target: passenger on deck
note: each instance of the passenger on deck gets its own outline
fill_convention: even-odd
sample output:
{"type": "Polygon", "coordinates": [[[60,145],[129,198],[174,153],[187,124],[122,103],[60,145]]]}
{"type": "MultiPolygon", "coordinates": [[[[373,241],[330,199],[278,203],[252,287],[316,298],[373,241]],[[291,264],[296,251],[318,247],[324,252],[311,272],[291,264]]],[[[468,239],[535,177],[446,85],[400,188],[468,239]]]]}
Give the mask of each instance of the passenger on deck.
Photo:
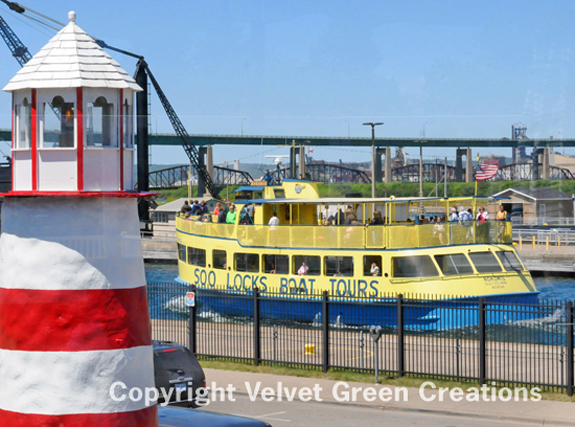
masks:
{"type": "Polygon", "coordinates": [[[226,223],[227,215],[226,211],[222,208],[219,212],[218,214],[217,221],[219,223],[226,223]]]}
{"type": "Polygon", "coordinates": [[[219,201],[214,209],[214,215],[218,216],[220,212],[224,210],[222,205],[219,201]]]}
{"type": "Polygon", "coordinates": [[[380,270],[378,266],[374,261],[371,266],[370,273],[373,276],[379,276],[380,274],[380,270]]]}
{"type": "Polygon", "coordinates": [[[346,211],[345,221],[344,221],[346,225],[350,225],[355,221],[357,221],[357,218],[354,212],[351,208],[348,207],[348,208],[346,211]]]}
{"type": "Polygon", "coordinates": [[[443,224],[441,222],[441,217],[437,216],[436,222],[435,222],[433,235],[439,238],[439,242],[442,246],[444,243],[444,234],[445,232],[443,224]]]}
{"type": "Polygon", "coordinates": [[[226,223],[231,224],[235,224],[237,216],[237,213],[234,205],[231,205],[230,208],[229,212],[227,214],[226,219],[226,223]]]}
{"type": "Polygon", "coordinates": [[[273,212],[268,224],[268,225],[272,226],[271,229],[274,229],[274,226],[278,226],[279,224],[279,219],[276,212],[273,212]]]}
{"type": "Polygon", "coordinates": [[[298,275],[302,276],[307,274],[309,268],[304,261],[298,271],[298,275]]]}
{"type": "Polygon", "coordinates": [[[186,200],[180,210],[180,212],[181,212],[185,214],[191,211],[192,209],[189,205],[188,201],[186,200]]]}
{"type": "Polygon", "coordinates": [[[381,216],[381,212],[377,211],[374,211],[374,216],[371,222],[368,224],[366,225],[384,225],[384,222],[382,217],[381,216]]]}

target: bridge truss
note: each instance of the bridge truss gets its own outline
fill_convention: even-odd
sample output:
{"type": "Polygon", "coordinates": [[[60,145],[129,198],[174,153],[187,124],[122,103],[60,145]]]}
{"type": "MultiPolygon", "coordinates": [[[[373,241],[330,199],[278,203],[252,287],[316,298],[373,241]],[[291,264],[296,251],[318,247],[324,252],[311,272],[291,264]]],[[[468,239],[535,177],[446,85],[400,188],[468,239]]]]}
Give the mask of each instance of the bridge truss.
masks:
{"type": "MultiPolygon", "coordinates": [[[[187,185],[188,181],[189,165],[182,165],[158,170],[149,173],[149,185],[150,189],[167,189],[181,187],[187,185]]],[[[213,177],[212,181],[217,185],[247,185],[253,180],[250,174],[246,172],[224,167],[213,166],[213,177]]],[[[193,179],[197,186],[197,176],[193,176],[193,179]]]]}

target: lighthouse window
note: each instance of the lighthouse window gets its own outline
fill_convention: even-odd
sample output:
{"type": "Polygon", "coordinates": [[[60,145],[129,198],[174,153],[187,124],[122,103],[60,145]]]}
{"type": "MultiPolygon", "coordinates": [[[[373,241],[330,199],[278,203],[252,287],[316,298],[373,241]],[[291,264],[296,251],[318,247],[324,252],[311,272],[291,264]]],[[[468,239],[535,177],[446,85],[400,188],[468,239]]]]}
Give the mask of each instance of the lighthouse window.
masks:
{"type": "Polygon", "coordinates": [[[50,103],[43,103],[43,118],[42,147],[49,148],[74,147],[74,133],[75,107],[73,102],[67,102],[60,96],[55,96],[50,103]]]}
{"type": "Polygon", "coordinates": [[[308,275],[313,276],[321,274],[321,257],[317,256],[293,256],[292,261],[292,272],[296,275],[300,274],[300,270],[303,274],[300,275],[308,275]]]}
{"type": "Polygon", "coordinates": [[[213,250],[212,252],[212,256],[213,268],[222,269],[227,269],[227,255],[226,251],[222,250],[213,250]]]}
{"type": "Polygon", "coordinates": [[[205,250],[196,248],[189,247],[187,248],[188,254],[188,264],[204,267],[206,266],[206,252],[205,250]]]}
{"type": "Polygon", "coordinates": [[[276,274],[289,274],[289,256],[285,255],[263,255],[264,271],[265,273],[276,274]]]}
{"type": "Polygon", "coordinates": [[[420,277],[431,277],[439,275],[437,270],[432,260],[429,256],[414,256],[410,257],[396,257],[392,258],[393,273],[393,277],[397,278],[420,277]]]}
{"type": "Polygon", "coordinates": [[[325,272],[326,276],[353,276],[353,257],[342,257],[326,256],[324,258],[325,272]]]}
{"type": "Polygon", "coordinates": [[[452,275],[473,274],[473,270],[467,258],[462,254],[449,254],[447,255],[435,255],[435,259],[441,270],[443,274],[447,276],[452,275]]]}
{"type": "Polygon", "coordinates": [[[259,272],[259,259],[258,254],[242,253],[234,253],[235,265],[235,270],[245,272],[259,272]]]}
{"type": "Polygon", "coordinates": [[[127,99],[124,104],[123,119],[123,140],[125,148],[133,148],[133,134],[132,130],[133,128],[133,124],[132,107],[128,104],[127,99]]]}
{"type": "Polygon", "coordinates": [[[17,148],[30,148],[31,144],[31,107],[28,102],[25,97],[21,105],[15,105],[15,120],[16,136],[17,140],[16,145],[17,148]]]}
{"type": "Polygon", "coordinates": [[[508,251],[501,252],[497,252],[497,256],[503,265],[506,271],[522,271],[523,268],[519,260],[514,252],[508,251]]]}
{"type": "Polygon", "coordinates": [[[178,243],[178,257],[179,261],[186,262],[186,246],[178,243]]]}
{"type": "Polygon", "coordinates": [[[489,252],[476,252],[474,253],[469,253],[469,257],[470,257],[478,273],[484,273],[501,272],[502,270],[500,265],[493,253],[489,252]]]}
{"type": "Polygon", "coordinates": [[[108,103],[105,97],[100,96],[93,103],[91,102],[87,103],[86,120],[86,129],[87,145],[97,147],[106,147],[117,146],[114,136],[113,130],[114,128],[114,106],[112,103],[108,103]]]}

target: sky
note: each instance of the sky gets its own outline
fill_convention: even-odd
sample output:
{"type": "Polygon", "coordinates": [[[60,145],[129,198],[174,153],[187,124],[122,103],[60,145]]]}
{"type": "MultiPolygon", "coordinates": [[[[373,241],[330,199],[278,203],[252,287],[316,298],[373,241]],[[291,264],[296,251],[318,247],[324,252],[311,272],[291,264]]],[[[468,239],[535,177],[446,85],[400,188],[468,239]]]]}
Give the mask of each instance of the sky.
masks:
{"type": "MultiPolygon", "coordinates": [[[[287,2],[256,0],[175,0],[168,2],[141,0],[57,1],[21,0],[22,5],[66,24],[68,10],[76,10],[78,26],[115,47],[142,54],[190,134],[370,137],[370,129],[361,123],[380,120],[385,124],[377,128],[376,136],[442,138],[511,138],[511,125],[522,122],[527,128],[529,138],[575,138],[575,66],[573,55],[575,51],[575,1],[451,1],[291,0],[287,2]]],[[[1,6],[0,14],[34,55],[56,32],[39,26],[1,6]]],[[[284,147],[214,147],[215,163],[237,159],[251,163],[265,162],[265,155],[288,154],[284,147]]],[[[315,147],[313,158],[331,161],[370,161],[370,148],[315,147]]],[[[151,161],[156,164],[187,163],[182,147],[153,148],[151,161]]],[[[0,80],[5,85],[20,68],[4,44],[0,48],[0,80]]],[[[152,98],[152,132],[174,133],[157,97],[152,98]]],[[[0,129],[10,128],[10,95],[3,92],[0,96],[0,129]]],[[[115,52],[109,52],[130,75],[135,71],[135,60],[115,52]]],[[[455,149],[425,149],[424,157],[455,157],[455,149]]],[[[511,149],[483,149],[478,154],[503,154],[511,157],[511,149]]],[[[407,148],[408,157],[417,157],[419,150],[407,148]]]]}

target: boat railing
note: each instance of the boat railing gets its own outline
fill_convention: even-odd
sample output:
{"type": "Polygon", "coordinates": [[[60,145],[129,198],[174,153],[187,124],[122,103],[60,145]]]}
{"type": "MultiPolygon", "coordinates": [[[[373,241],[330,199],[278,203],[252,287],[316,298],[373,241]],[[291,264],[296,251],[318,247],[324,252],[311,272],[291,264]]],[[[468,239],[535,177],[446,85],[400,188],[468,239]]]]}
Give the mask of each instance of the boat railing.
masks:
{"type": "Polygon", "coordinates": [[[208,237],[237,239],[240,245],[250,247],[296,248],[317,249],[399,249],[418,248],[464,244],[497,243],[512,243],[512,226],[510,221],[488,221],[448,222],[424,224],[415,224],[405,223],[370,226],[352,225],[330,226],[306,225],[281,225],[277,226],[220,224],[177,218],[176,227],[178,231],[208,237]]]}

